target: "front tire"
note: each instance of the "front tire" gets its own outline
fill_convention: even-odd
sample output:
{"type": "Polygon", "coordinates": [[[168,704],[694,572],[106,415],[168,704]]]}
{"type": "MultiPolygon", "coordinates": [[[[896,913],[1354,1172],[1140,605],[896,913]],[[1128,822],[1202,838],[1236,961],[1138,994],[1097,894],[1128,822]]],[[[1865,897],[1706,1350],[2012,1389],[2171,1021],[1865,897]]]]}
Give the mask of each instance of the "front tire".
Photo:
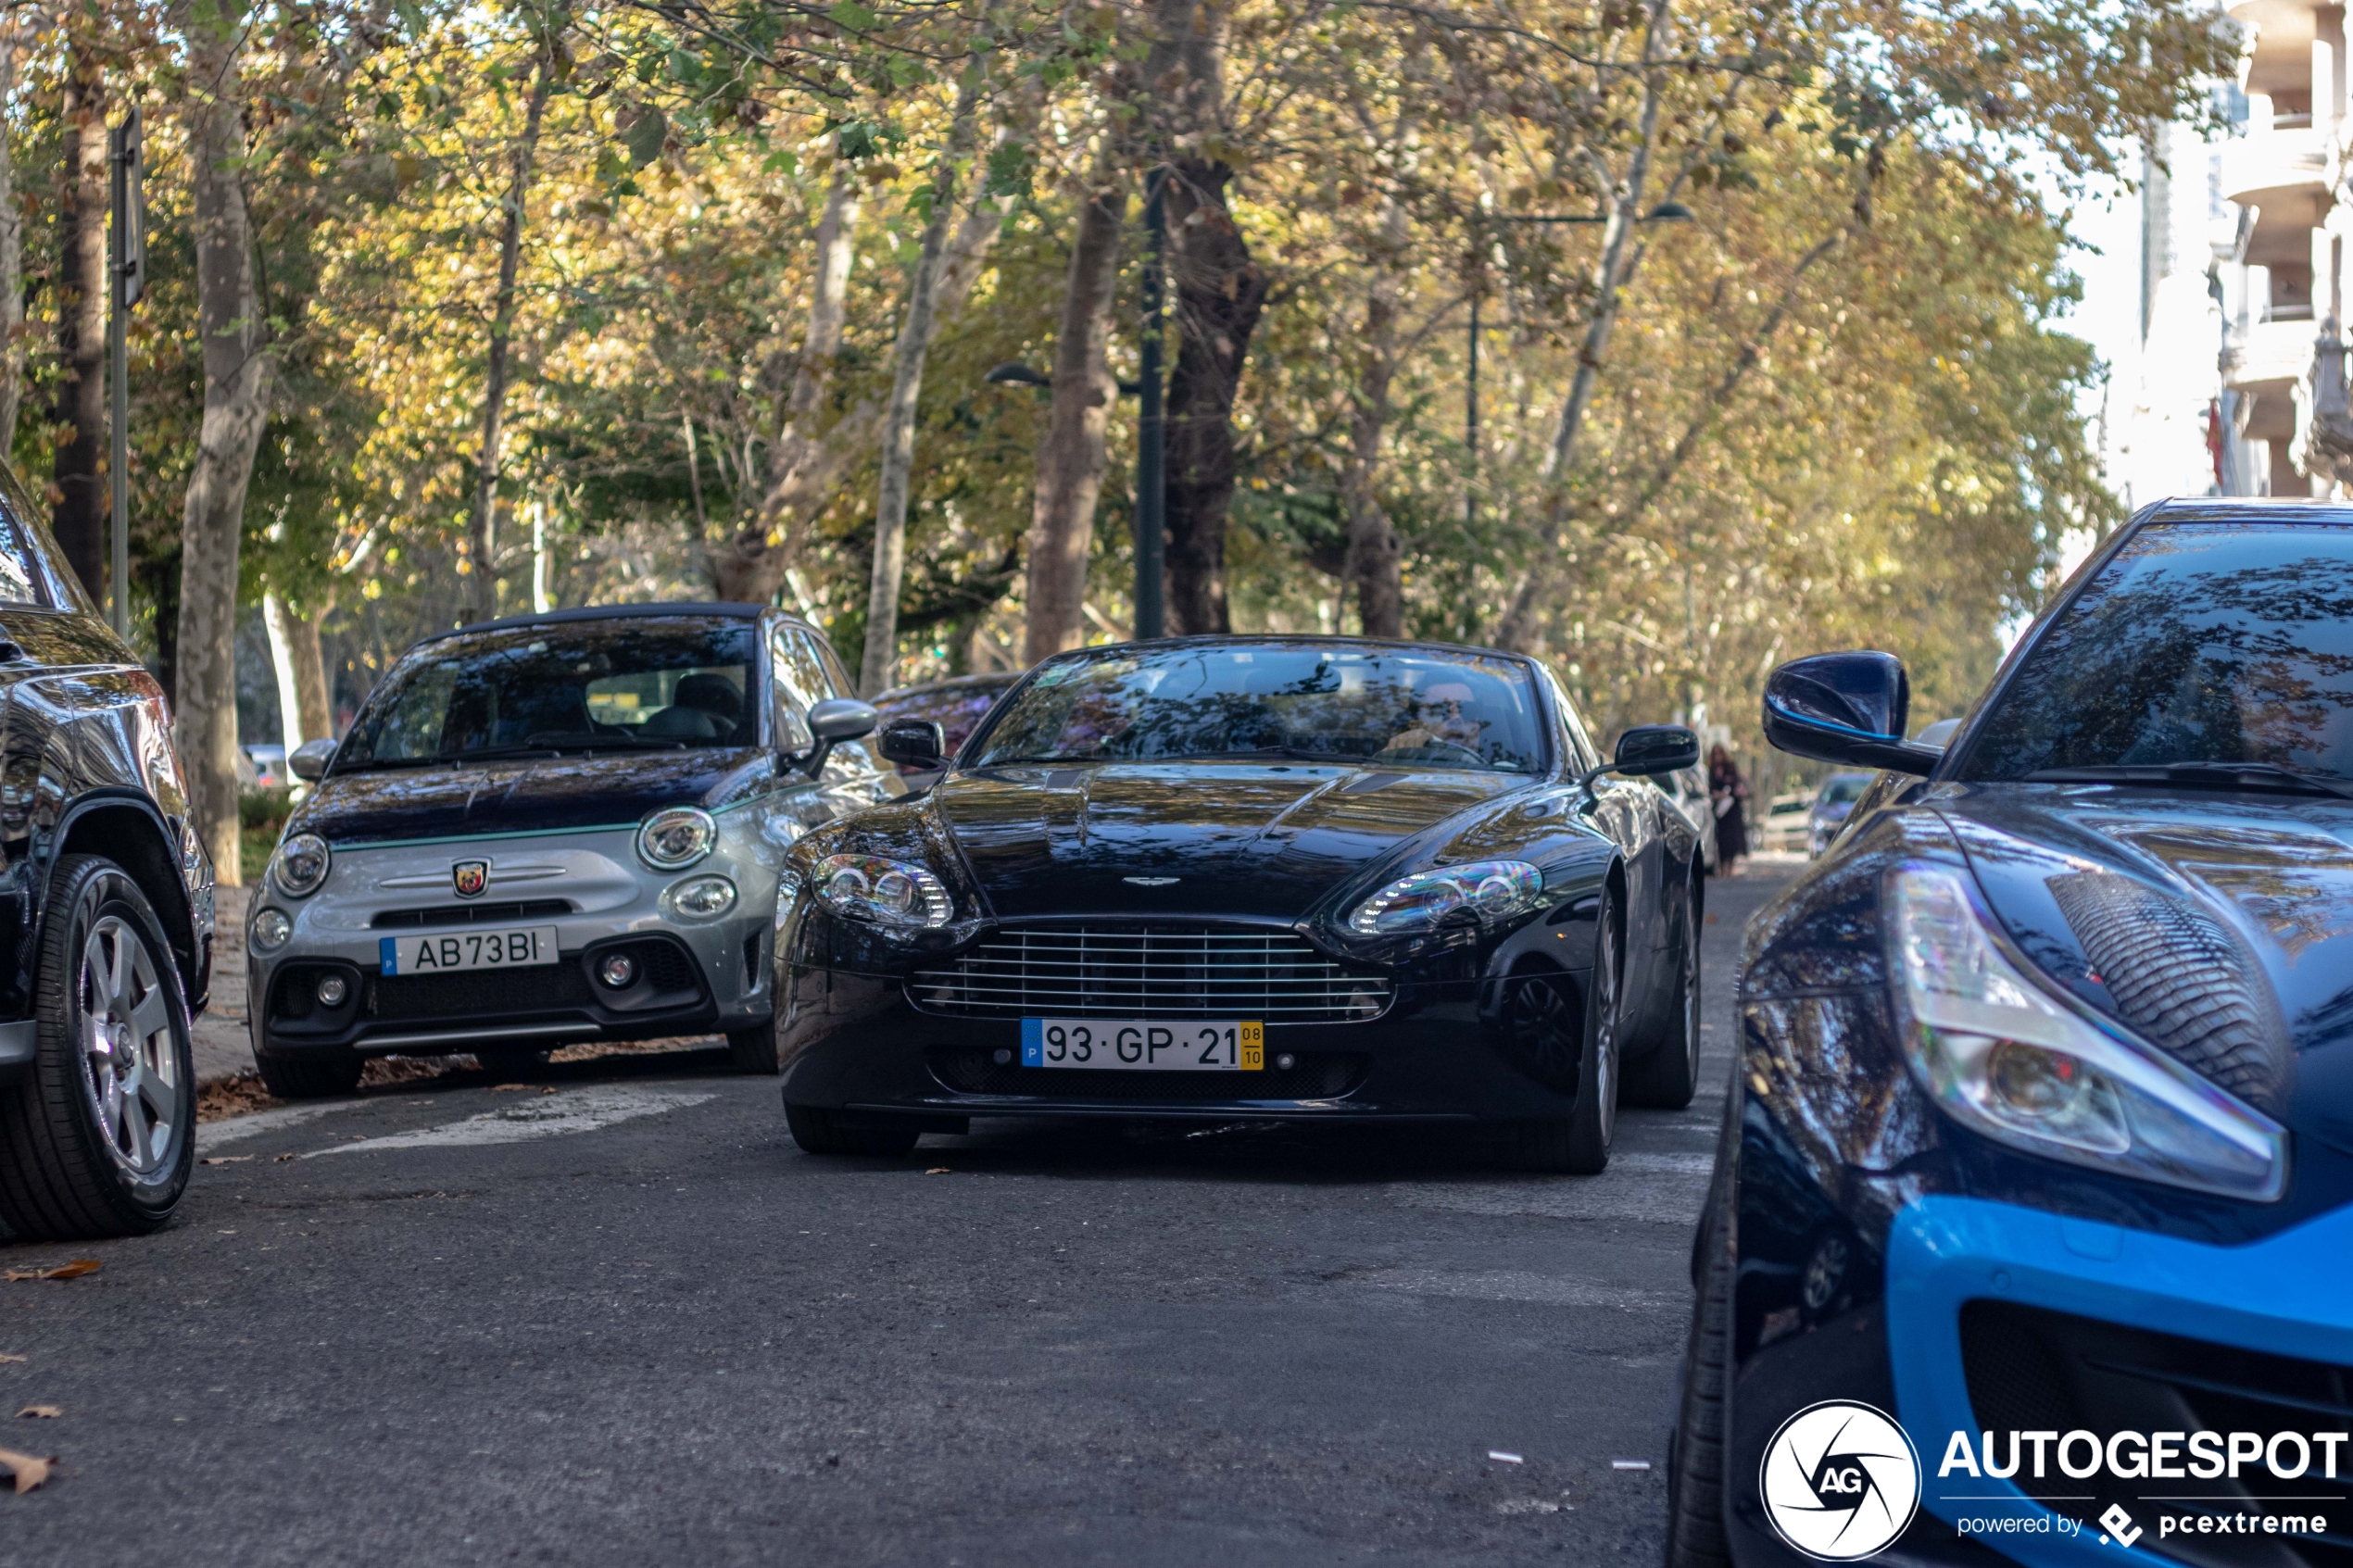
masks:
{"type": "Polygon", "coordinates": [[[1645,1051],[1628,1063],[1622,1076],[1624,1103],[1632,1107],[1681,1110],[1694,1098],[1698,1081],[1702,1015],[1698,912],[1701,906],[1696,878],[1678,900],[1674,914],[1678,990],[1676,1009],[1671,1022],[1657,1034],[1645,1051]]]}
{"type": "MultiPolygon", "coordinates": [[[[1614,898],[1604,900],[1597,920],[1596,947],[1580,1023],[1575,1107],[1567,1117],[1508,1124],[1498,1140],[1498,1152],[1509,1169],[1562,1173],[1598,1174],[1606,1168],[1612,1145],[1618,1092],[1618,1020],[1623,944],[1622,922],[1614,898]]],[[[1528,985],[1552,987],[1551,981],[1529,981],[1528,985]]]]}
{"type": "Polygon", "coordinates": [[[1731,1184],[1719,1170],[1709,1214],[1702,1222],[1697,1294],[1682,1374],[1681,1394],[1671,1448],[1666,1568],[1728,1568],[1730,1559],[1723,1521],[1727,1380],[1734,1274],[1731,1184]]]}
{"type": "Polygon", "coordinates": [[[123,869],[101,856],[62,857],[52,873],[34,983],[36,1055],[25,1081],[0,1095],[0,1222],[22,1240],[55,1240],[146,1234],[167,1223],[184,1192],[193,1164],[196,1098],[187,1009],[170,946],[148,900],[123,869]]]}
{"type": "Polygon", "coordinates": [[[796,1144],[807,1154],[824,1156],[902,1156],[912,1148],[921,1134],[918,1128],[862,1120],[853,1125],[838,1111],[786,1101],[785,1106],[788,1129],[796,1144]]]}

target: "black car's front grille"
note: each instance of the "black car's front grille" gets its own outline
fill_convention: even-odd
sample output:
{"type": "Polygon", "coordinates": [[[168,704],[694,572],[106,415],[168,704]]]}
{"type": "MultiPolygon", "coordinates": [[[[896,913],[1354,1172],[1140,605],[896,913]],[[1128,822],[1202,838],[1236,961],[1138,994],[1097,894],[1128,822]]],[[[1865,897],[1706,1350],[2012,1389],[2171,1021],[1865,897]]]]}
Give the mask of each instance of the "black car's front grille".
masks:
{"type": "Polygon", "coordinates": [[[1007,927],[993,931],[949,968],[916,972],[908,982],[909,996],[922,1010],[957,1016],[1259,1020],[1270,1022],[1345,1022],[1377,1019],[1392,997],[1387,976],[1351,972],[1290,932],[1159,924],[1007,927]]]}
{"type": "Polygon", "coordinates": [[[407,929],[506,922],[569,914],[573,908],[568,899],[550,898],[487,904],[454,905],[380,911],[371,919],[371,926],[378,929],[407,929]]]}
{"type": "Polygon", "coordinates": [[[446,1021],[461,1022],[484,1017],[590,1009],[595,1001],[588,977],[580,962],[570,959],[555,964],[506,969],[492,969],[432,975],[367,977],[362,1011],[371,1021],[446,1021]]]}
{"type": "MultiPolygon", "coordinates": [[[[2003,1301],[1975,1299],[1963,1305],[1959,1327],[1965,1376],[1977,1427],[1994,1433],[1997,1461],[2007,1464],[2009,1432],[2090,1432],[2105,1445],[2113,1432],[2252,1432],[2266,1442],[2278,1432],[2345,1431],[2353,1424],[2353,1366],[2261,1352],[2003,1301]]],[[[2154,1514],[2272,1515],[2283,1528],[2264,1535],[2265,1562],[2285,1568],[2348,1568],[2353,1559],[2348,1511],[2303,1499],[2301,1494],[2339,1493],[2343,1482],[2281,1486],[2259,1461],[2237,1479],[2184,1477],[2159,1481],[2112,1477],[2106,1471],[2054,1487],[2055,1458],[2039,1486],[2031,1476],[2031,1462],[2014,1480],[2028,1492],[2091,1493],[2052,1500],[2045,1506],[2090,1524],[2112,1503],[2123,1506],[2146,1531],[2144,1547],[2191,1562],[2208,1562],[2214,1551],[2212,1535],[2160,1534],[2154,1514]],[[2317,1515],[2325,1522],[2317,1532],[2289,1525],[2317,1515]]],[[[2318,1447],[2307,1483],[2322,1474],[2318,1447]]]]}
{"type": "Polygon", "coordinates": [[[958,1093],[1132,1102],[1210,1102],[1332,1099],[1353,1093],[1365,1080],[1370,1060],[1360,1052],[1296,1052],[1294,1065],[1287,1070],[1271,1065],[1257,1072],[1151,1072],[1022,1067],[1017,1061],[998,1063],[991,1049],[970,1047],[942,1048],[928,1055],[933,1075],[945,1086],[958,1093]]]}

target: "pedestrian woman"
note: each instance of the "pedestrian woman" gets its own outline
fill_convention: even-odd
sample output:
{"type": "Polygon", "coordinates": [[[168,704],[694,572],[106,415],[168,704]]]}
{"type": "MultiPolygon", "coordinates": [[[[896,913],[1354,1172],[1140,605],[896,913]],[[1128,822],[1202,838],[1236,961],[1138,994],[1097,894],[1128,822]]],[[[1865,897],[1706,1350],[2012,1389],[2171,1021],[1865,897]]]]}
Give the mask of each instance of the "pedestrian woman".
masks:
{"type": "Polygon", "coordinates": [[[1730,758],[1727,747],[1719,744],[1711,748],[1709,770],[1709,790],[1721,873],[1728,876],[1740,874],[1741,863],[1749,853],[1744,804],[1750,793],[1748,784],[1730,758]]]}

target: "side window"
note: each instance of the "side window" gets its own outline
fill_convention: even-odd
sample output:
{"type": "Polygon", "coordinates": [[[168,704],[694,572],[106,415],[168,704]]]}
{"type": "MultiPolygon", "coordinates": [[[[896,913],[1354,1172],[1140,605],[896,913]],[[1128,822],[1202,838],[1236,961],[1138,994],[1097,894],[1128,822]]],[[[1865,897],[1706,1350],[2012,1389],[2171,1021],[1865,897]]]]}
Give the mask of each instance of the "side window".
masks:
{"type": "MultiPolygon", "coordinates": [[[[21,520],[21,508],[13,485],[0,491],[0,604],[45,608],[53,601],[50,594],[44,592],[39,555],[29,531],[21,520]]],[[[57,601],[70,604],[69,598],[57,601]]]]}
{"type": "MultiPolygon", "coordinates": [[[[786,633],[803,646],[807,659],[822,672],[823,695],[827,697],[854,696],[855,689],[834,649],[824,637],[806,631],[794,630],[786,633]]],[[[872,736],[864,741],[837,746],[830,755],[824,772],[828,776],[856,777],[879,773],[885,769],[872,736]]]]}
{"type": "Polygon", "coordinates": [[[1561,682],[1547,670],[1563,721],[1564,741],[1572,763],[1581,771],[1589,771],[1600,764],[1602,758],[1588,733],[1573,700],[1561,682]]]}
{"type": "Polygon", "coordinates": [[[804,752],[815,743],[805,720],[809,708],[828,694],[824,687],[824,671],[812,661],[799,636],[790,629],[779,626],[770,632],[770,652],[774,686],[774,720],[777,748],[788,752],[804,752]]]}
{"type": "Polygon", "coordinates": [[[795,635],[807,646],[811,658],[824,673],[827,697],[840,697],[855,696],[854,686],[830,644],[824,638],[803,632],[795,632],[795,635]]]}

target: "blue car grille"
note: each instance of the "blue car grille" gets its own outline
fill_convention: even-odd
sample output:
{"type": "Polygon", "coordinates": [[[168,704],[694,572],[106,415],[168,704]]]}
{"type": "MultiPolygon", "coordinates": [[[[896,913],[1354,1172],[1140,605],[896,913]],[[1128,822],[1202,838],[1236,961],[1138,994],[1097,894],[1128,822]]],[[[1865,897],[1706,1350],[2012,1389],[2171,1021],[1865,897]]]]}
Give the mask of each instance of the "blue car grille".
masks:
{"type": "Polygon", "coordinates": [[[1380,1016],[1393,997],[1388,976],[1350,972],[1290,932],[1200,926],[1105,924],[1088,926],[1007,926],[989,934],[949,968],[916,972],[907,985],[912,1000],[923,1010],[957,1016],[1254,1020],[1276,1023],[1362,1022],[1380,1016]]]}

